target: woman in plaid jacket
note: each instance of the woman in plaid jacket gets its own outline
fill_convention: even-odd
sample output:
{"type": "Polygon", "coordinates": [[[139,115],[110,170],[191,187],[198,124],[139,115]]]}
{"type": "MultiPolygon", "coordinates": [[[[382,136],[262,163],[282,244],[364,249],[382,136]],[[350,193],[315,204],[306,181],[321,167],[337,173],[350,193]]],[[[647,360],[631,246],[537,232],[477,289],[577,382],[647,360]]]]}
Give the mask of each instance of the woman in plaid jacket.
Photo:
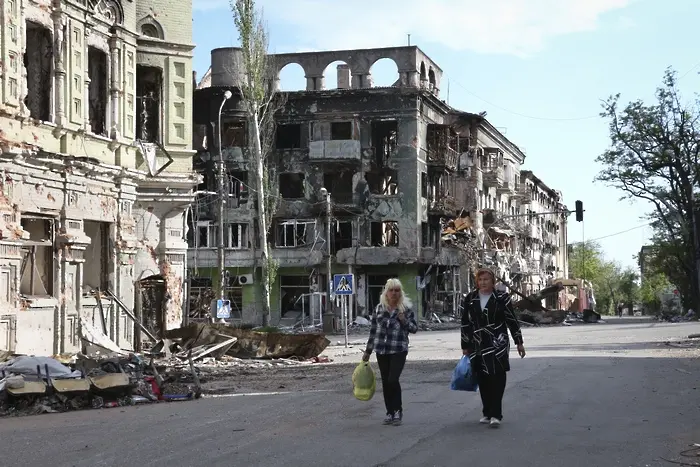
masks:
{"type": "Polygon", "coordinates": [[[396,277],[388,280],[381,295],[380,302],[372,316],[370,334],[362,361],[368,361],[373,350],[377,355],[377,361],[380,371],[384,398],[387,415],[383,424],[397,426],[401,424],[403,415],[401,387],[399,381],[407,356],[409,339],[408,334],[417,332],[417,325],[414,313],[411,308],[411,301],[404,294],[401,282],[396,277]]]}

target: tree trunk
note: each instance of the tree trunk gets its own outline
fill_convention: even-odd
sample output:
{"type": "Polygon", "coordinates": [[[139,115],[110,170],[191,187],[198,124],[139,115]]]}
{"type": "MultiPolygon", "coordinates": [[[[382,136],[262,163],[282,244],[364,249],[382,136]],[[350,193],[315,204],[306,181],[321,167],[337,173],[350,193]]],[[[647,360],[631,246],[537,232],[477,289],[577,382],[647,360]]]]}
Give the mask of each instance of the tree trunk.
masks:
{"type": "Polygon", "coordinates": [[[258,110],[256,106],[251,112],[251,121],[253,125],[253,155],[256,165],[256,181],[258,212],[258,221],[260,241],[262,256],[261,266],[262,286],[262,325],[267,327],[270,323],[270,291],[271,287],[269,273],[268,269],[269,253],[267,233],[266,206],[267,189],[264,178],[264,166],[265,162],[262,155],[260,130],[258,110]]]}

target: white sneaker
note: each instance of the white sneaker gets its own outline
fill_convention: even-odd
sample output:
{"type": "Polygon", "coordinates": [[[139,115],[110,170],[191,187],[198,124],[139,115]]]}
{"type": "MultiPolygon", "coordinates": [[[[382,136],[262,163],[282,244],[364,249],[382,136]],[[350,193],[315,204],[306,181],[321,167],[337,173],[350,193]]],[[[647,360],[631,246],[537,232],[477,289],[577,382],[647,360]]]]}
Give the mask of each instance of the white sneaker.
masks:
{"type": "Polygon", "coordinates": [[[493,428],[497,428],[501,425],[501,421],[499,419],[495,418],[491,418],[490,421],[490,427],[493,428]]]}
{"type": "Polygon", "coordinates": [[[489,417],[482,417],[479,421],[480,424],[489,424],[491,420],[491,418],[489,417]]]}

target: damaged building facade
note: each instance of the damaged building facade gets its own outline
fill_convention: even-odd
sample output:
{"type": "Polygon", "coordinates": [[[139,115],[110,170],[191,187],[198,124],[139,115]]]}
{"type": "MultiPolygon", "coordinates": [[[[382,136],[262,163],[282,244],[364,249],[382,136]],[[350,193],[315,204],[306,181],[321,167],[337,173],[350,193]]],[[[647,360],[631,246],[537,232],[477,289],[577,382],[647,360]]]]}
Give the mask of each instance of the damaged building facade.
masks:
{"type": "Polygon", "coordinates": [[[83,339],[130,350],[141,343],[140,323],[153,335],[182,324],[182,289],[187,247],[183,214],[194,198],[193,191],[201,177],[192,172],[191,128],[192,72],[191,2],[179,3],[176,12],[161,2],[142,0],[1,0],[0,124],[0,211],[0,348],[20,353],[46,355],[79,351],[83,339]]]}
{"type": "MultiPolygon", "coordinates": [[[[326,290],[329,276],[326,265],[326,205],[321,187],[331,192],[331,274],[354,273],[356,282],[353,312],[364,316],[378,304],[380,293],[388,277],[400,277],[419,314],[456,312],[463,292],[473,285],[471,274],[476,265],[495,261],[499,268],[505,263],[506,280],[526,271],[514,257],[525,252],[496,214],[525,214],[531,199],[520,171],[525,155],[481,115],[458,111],[440,99],[442,69],[416,46],[394,48],[281,54],[272,56],[276,74],[270,78],[279,87],[279,71],[290,63],[302,66],[306,79],[306,90],[286,93],[286,107],[278,114],[275,150],[269,162],[274,168],[280,202],[268,236],[272,255],[279,263],[276,282],[272,286],[272,324],[276,324],[290,310],[300,310],[300,297],[326,290]],[[370,70],[375,62],[385,58],[395,61],[399,75],[392,87],[374,87],[370,70]],[[343,60],[335,76],[323,76],[327,65],[343,60]],[[329,80],[337,78],[337,89],[326,89],[329,80]],[[496,232],[504,232],[505,244],[496,232]]],[[[235,89],[241,50],[235,48],[213,49],[211,67],[195,91],[194,164],[204,177],[197,202],[189,216],[190,314],[199,319],[209,308],[213,287],[217,282],[217,230],[216,161],[220,150],[226,165],[225,255],[227,296],[232,302],[232,319],[257,323],[261,321],[259,261],[260,255],[253,202],[254,172],[248,156],[249,137],[246,117],[235,91],[221,111],[221,149],[218,145],[219,115],[225,91],[235,89]]]]}

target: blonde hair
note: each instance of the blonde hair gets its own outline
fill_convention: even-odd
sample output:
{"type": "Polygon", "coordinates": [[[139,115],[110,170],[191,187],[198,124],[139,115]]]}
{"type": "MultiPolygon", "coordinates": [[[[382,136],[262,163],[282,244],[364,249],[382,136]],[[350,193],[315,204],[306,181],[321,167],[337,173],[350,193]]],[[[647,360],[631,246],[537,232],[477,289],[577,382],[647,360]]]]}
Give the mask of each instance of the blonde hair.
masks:
{"type": "Polygon", "coordinates": [[[388,303],[387,294],[388,290],[395,288],[399,288],[401,291],[400,297],[398,301],[397,307],[399,311],[404,312],[408,309],[412,307],[412,303],[409,297],[405,295],[405,293],[402,284],[398,278],[390,278],[386,283],[380,297],[380,303],[384,308],[388,308],[388,303]]]}

